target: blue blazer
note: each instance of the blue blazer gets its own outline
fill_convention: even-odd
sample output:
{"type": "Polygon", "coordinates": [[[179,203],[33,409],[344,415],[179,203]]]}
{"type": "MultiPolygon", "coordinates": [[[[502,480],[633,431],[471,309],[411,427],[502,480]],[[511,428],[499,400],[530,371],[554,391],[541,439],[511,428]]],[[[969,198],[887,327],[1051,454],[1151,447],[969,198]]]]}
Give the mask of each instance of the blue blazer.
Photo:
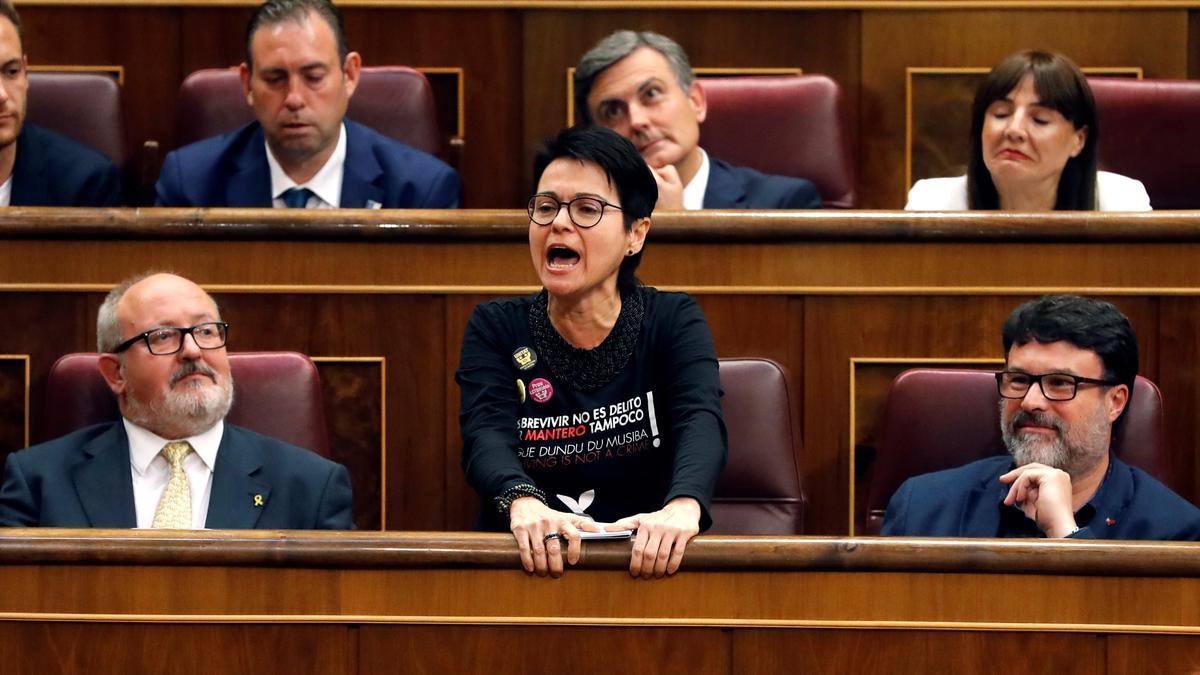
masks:
{"type": "MultiPolygon", "coordinates": [[[[61,438],[11,454],[5,463],[3,481],[0,485],[0,527],[135,528],[136,520],[128,441],[122,421],[86,427],[61,438]]],[[[304,449],[226,423],[217,455],[206,522],[208,529],[352,529],[350,480],[346,468],[304,449]],[[262,496],[262,506],[257,505],[255,497],[262,496]]]]}
{"type": "MultiPolygon", "coordinates": [[[[157,205],[167,207],[255,207],[268,208],[272,206],[271,181],[262,128],[258,122],[253,122],[236,131],[190,144],[168,154],[156,185],[157,205]]],[[[460,188],[458,173],[438,159],[349,120],[345,120],[347,143],[340,207],[348,208],[456,208],[459,200],[460,188]]]]}
{"type": "Polygon", "coordinates": [[[119,172],[111,161],[98,151],[83,145],[55,132],[26,123],[18,137],[10,204],[15,206],[86,207],[120,206],[122,193],[119,172]]]}
{"type": "Polygon", "coordinates": [[[804,179],[764,174],[749,168],[733,166],[709,155],[710,172],[703,202],[704,209],[804,209],[821,207],[820,194],[813,183],[804,179]]]}
{"type": "MultiPolygon", "coordinates": [[[[1001,536],[1002,509],[1016,509],[1002,504],[1009,487],[999,482],[999,477],[1014,467],[1011,457],[1003,455],[980,460],[958,468],[917,476],[904,482],[889,502],[881,532],[885,536],[971,537],[990,538],[1001,536]]],[[[1109,473],[1089,503],[1076,512],[1077,524],[1082,528],[1071,537],[1079,538],[1142,540],[1200,540],[1200,510],[1145,472],[1111,455],[1109,473]]]]}

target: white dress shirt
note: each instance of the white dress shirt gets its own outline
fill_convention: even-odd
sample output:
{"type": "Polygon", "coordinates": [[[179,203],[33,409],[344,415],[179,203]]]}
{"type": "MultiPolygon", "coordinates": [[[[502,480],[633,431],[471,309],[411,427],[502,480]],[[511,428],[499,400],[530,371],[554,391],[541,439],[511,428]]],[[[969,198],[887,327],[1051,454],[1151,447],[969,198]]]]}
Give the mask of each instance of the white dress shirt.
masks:
{"type": "Polygon", "coordinates": [[[683,205],[685,210],[699,210],[703,209],[704,196],[706,191],[710,173],[710,164],[707,154],[702,148],[698,148],[702,158],[702,163],[690,182],[683,188],[683,205]]]}
{"type": "MultiPolygon", "coordinates": [[[[910,189],[905,209],[911,211],[953,211],[968,210],[967,176],[924,179],[917,181],[910,189]]],[[[1121,175],[1098,170],[1096,192],[1098,204],[1096,210],[1103,211],[1148,211],[1152,209],[1147,191],[1140,181],[1121,175]]]]}
{"type": "Polygon", "coordinates": [[[285,208],[286,205],[282,198],[283,193],[294,187],[307,188],[313,192],[306,203],[306,208],[339,208],[347,143],[346,131],[344,123],[339,126],[339,137],[334,152],[322,167],[310,180],[303,184],[296,184],[286,173],[273,155],[269,145],[264,141],[271,179],[271,191],[274,208],[285,208]]]}
{"type": "Polygon", "coordinates": [[[0,185],[0,207],[6,207],[11,204],[11,200],[13,179],[10,173],[10,177],[0,185]]]}
{"type": "MultiPolygon", "coordinates": [[[[137,524],[137,528],[151,528],[155,512],[169,481],[171,469],[169,461],[159,453],[169,441],[123,418],[125,428],[129,442],[129,450],[137,524]]],[[[219,421],[213,427],[195,436],[182,439],[170,439],[188,441],[194,450],[183,459],[183,468],[190,484],[193,529],[204,529],[211,494],[213,470],[223,432],[223,421],[219,421]]]]}

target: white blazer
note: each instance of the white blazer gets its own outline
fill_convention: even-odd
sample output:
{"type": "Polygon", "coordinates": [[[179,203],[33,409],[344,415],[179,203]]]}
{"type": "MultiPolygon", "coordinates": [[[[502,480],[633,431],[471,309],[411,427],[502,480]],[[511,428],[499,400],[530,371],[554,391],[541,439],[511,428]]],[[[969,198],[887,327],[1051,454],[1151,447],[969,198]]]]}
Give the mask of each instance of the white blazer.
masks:
{"type": "MultiPolygon", "coordinates": [[[[917,181],[909,192],[905,210],[920,211],[953,211],[968,210],[967,176],[926,179],[917,181]]],[[[1147,211],[1152,210],[1148,194],[1140,181],[1114,173],[1097,171],[1097,192],[1100,211],[1147,211]]]]}

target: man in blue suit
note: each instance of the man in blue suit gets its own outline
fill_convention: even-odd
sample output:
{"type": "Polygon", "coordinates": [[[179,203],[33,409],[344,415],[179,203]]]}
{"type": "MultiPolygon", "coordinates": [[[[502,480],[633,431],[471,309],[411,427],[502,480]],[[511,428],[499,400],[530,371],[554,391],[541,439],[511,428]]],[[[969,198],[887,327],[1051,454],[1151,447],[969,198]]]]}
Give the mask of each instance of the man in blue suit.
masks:
{"type": "Polygon", "coordinates": [[[191,144],[168,154],[155,189],[159,206],[203,207],[414,208],[453,208],[458,205],[460,189],[457,173],[440,160],[344,118],[360,74],[362,57],[347,49],[341,17],[336,7],[325,0],[270,0],[259,7],[248,25],[246,62],[240,68],[243,87],[257,121],[231,133],[191,144]]]}
{"type": "Polygon", "coordinates": [[[700,126],[707,112],[704,89],[697,83],[684,50],[672,40],[657,33],[622,30],[607,36],[581,58],[574,74],[575,109],[583,121],[609,127],[634,142],[659,181],[658,210],[703,209],[785,209],[820,208],[821,202],[817,188],[808,180],[764,174],[749,168],[736,167],[709,155],[699,146],[700,126]]]}
{"type": "Polygon", "coordinates": [[[99,152],[46,129],[25,122],[28,90],[27,61],[23,48],[23,36],[19,14],[8,0],[0,0],[0,206],[115,206],[121,202],[120,176],[113,163],[99,152]]]}
{"type": "Polygon", "coordinates": [[[1028,537],[1174,540],[1200,540],[1200,510],[1145,472],[1122,462],[1110,452],[1113,427],[1126,412],[1138,368],[1138,346],[1131,323],[1111,303],[1074,296],[1046,296],[1017,307],[1003,327],[1006,369],[996,375],[1001,402],[1001,435],[1010,455],[988,458],[957,468],[908,479],[889,501],[882,535],[962,537],[1028,537]]]}
{"type": "Polygon", "coordinates": [[[308,451],[223,422],[232,404],[233,386],[226,349],[227,328],[213,299],[192,281],[170,274],[153,274],[129,280],[111,291],[99,310],[97,325],[101,373],[118,399],[122,420],[93,426],[8,456],[0,489],[0,525],[29,527],[351,529],[351,488],[346,468],[308,451]]]}

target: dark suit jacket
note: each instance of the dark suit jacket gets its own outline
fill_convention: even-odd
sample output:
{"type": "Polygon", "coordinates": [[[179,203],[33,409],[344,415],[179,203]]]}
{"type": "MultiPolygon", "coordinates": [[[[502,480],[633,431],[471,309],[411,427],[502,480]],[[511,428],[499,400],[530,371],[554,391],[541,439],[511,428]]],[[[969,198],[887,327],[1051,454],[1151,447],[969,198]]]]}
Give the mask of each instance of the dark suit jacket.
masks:
{"type": "Polygon", "coordinates": [[[764,174],[749,168],[733,166],[709,155],[710,172],[703,202],[704,209],[804,209],[821,207],[820,195],[814,184],[805,179],[764,174]]]}
{"type": "MultiPolygon", "coordinates": [[[[121,421],[86,427],[61,438],[11,454],[5,463],[3,481],[0,487],[0,527],[136,528],[136,519],[127,433],[121,421]]],[[[352,529],[351,488],[346,468],[304,449],[225,423],[214,470],[206,527],[212,529],[352,529]],[[257,507],[255,496],[262,496],[262,505],[257,507]]]]}
{"type": "MultiPolygon", "coordinates": [[[[881,534],[885,536],[981,537],[990,538],[1007,535],[1003,530],[1004,511],[1017,508],[1001,504],[1009,488],[998,477],[1015,467],[1009,456],[995,456],[957,468],[918,476],[904,482],[889,502],[881,534]]],[[[1071,537],[1078,538],[1147,540],[1200,540],[1200,510],[1145,472],[1111,456],[1109,473],[1089,503],[1076,512],[1076,523],[1082,528],[1071,537]]]]}
{"type": "Polygon", "coordinates": [[[121,187],[119,173],[111,161],[99,152],[52,131],[26,123],[18,137],[10,204],[16,206],[118,206],[121,201],[121,187]]]}
{"type": "MultiPolygon", "coordinates": [[[[193,143],[168,154],[156,185],[157,205],[171,207],[272,207],[271,181],[262,128],[256,121],[231,133],[193,143]]],[[[458,204],[460,189],[458,173],[438,159],[349,120],[345,120],[347,143],[340,206],[344,208],[370,208],[373,202],[383,208],[455,208],[458,204]]]]}

